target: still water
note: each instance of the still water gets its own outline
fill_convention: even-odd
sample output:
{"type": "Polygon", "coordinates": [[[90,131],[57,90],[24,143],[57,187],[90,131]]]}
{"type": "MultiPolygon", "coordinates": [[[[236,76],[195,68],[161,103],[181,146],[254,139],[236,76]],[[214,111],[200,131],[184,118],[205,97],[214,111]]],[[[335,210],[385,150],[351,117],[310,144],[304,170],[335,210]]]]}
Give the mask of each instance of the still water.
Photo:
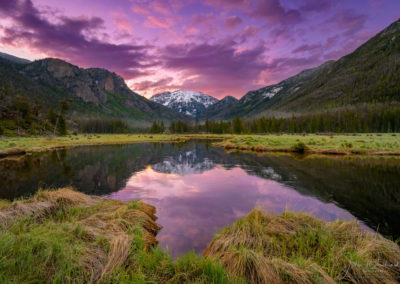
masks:
{"type": "Polygon", "coordinates": [[[201,252],[217,231],[258,206],[272,213],[279,213],[284,210],[305,211],[325,220],[358,220],[365,229],[378,231],[384,235],[396,238],[400,237],[400,159],[395,157],[330,157],[314,156],[306,157],[271,154],[258,155],[250,153],[226,153],[223,149],[211,147],[209,142],[192,141],[178,144],[162,143],[147,143],[113,146],[94,146],[32,154],[24,157],[0,160],[0,198],[12,199],[33,194],[37,188],[56,187],[71,185],[83,192],[123,200],[140,199],[157,207],[158,223],[163,227],[157,237],[162,247],[169,250],[174,257],[191,250],[201,252]]]}

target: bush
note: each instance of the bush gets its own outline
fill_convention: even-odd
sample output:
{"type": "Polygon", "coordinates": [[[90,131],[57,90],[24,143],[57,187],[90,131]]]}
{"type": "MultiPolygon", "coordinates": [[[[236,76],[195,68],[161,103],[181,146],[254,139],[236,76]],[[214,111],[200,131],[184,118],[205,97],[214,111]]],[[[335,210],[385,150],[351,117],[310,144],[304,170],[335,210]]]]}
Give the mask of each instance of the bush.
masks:
{"type": "Polygon", "coordinates": [[[308,149],[308,148],[303,142],[300,142],[296,143],[296,144],[292,146],[291,150],[294,152],[299,153],[305,153],[308,149]]]}

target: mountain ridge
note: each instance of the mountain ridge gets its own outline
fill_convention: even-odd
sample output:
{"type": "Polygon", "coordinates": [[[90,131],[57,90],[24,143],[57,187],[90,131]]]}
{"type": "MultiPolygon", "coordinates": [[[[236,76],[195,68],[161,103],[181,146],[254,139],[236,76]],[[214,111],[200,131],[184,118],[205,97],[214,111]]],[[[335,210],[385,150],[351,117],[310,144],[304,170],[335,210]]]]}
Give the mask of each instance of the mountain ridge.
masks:
{"type": "Polygon", "coordinates": [[[400,101],[400,18],[350,53],[335,61],[328,61],[314,68],[304,70],[278,83],[250,91],[238,100],[229,96],[220,100],[200,92],[181,90],[156,94],[148,100],[128,88],[123,78],[114,73],[102,68],[81,68],[60,59],[50,58],[28,62],[14,56],[0,53],[0,72],[1,78],[0,87],[7,84],[19,93],[25,93],[34,98],[41,98],[46,104],[57,106],[59,100],[65,98],[74,98],[72,115],[124,118],[138,121],[165,120],[169,121],[178,119],[189,120],[229,120],[237,116],[248,118],[262,116],[301,114],[322,111],[362,103],[400,101]]]}
{"type": "Polygon", "coordinates": [[[132,91],[126,84],[123,78],[115,73],[102,68],[81,68],[77,66],[60,59],[52,58],[47,58],[27,63],[17,63],[0,57],[0,74],[3,79],[1,85],[9,85],[17,92],[21,94],[28,94],[32,98],[39,98],[45,104],[56,107],[60,99],[71,98],[74,100],[71,111],[73,116],[94,117],[122,118],[136,122],[150,122],[154,119],[170,120],[181,119],[187,120],[188,117],[163,106],[159,104],[148,100],[144,97],[132,91]]]}
{"type": "Polygon", "coordinates": [[[189,115],[193,117],[198,117],[210,106],[218,102],[218,99],[200,92],[191,91],[187,90],[177,90],[170,92],[165,92],[153,95],[150,100],[161,104],[174,110],[184,114],[189,115]]]}
{"type": "Polygon", "coordinates": [[[236,115],[249,118],[263,115],[267,116],[278,115],[278,116],[311,112],[315,112],[362,103],[369,103],[393,101],[400,101],[400,18],[364,43],[352,52],[335,61],[328,61],[315,68],[307,69],[276,84],[270,85],[247,93],[237,102],[222,110],[223,116],[217,114],[208,118],[215,119],[233,119],[236,115]]]}

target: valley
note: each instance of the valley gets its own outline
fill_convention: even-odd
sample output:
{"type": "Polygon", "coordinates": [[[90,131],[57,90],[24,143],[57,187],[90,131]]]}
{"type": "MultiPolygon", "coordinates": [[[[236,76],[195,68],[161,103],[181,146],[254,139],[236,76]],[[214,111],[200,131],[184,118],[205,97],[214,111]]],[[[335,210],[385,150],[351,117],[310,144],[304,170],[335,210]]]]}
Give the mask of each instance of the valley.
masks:
{"type": "MultiPolygon", "coordinates": [[[[67,117],[71,128],[78,128],[82,121],[101,119],[107,124],[109,120],[118,120],[127,125],[127,129],[143,132],[153,120],[169,122],[180,120],[192,123],[199,121],[231,120],[238,116],[246,120],[261,117],[282,117],[316,115],[322,114],[327,111],[336,111],[352,108],[356,111],[363,108],[373,108],[378,104],[385,104],[390,108],[391,103],[399,101],[399,68],[400,21],[398,20],[363,44],[353,52],[335,61],[329,61],[315,68],[306,70],[279,83],[248,92],[240,99],[228,96],[220,100],[200,92],[181,90],[156,94],[149,100],[129,89],[121,77],[114,73],[104,69],[96,68],[83,69],[62,60],[50,58],[31,62],[2,54],[0,58],[0,72],[4,80],[0,83],[2,102],[0,106],[1,126],[6,133],[14,133],[19,126],[15,121],[28,110],[18,108],[18,100],[27,100],[37,108],[28,112],[35,112],[39,124],[48,123],[48,109],[58,109],[58,100],[71,99],[71,107],[67,117]]],[[[24,132],[40,133],[47,132],[28,121],[23,123],[24,132]]]]}
{"type": "Polygon", "coordinates": [[[399,0],[367,1],[300,0],[166,1],[79,1],[13,0],[0,3],[0,283],[261,283],[399,283],[400,273],[400,5],[399,0]]]}

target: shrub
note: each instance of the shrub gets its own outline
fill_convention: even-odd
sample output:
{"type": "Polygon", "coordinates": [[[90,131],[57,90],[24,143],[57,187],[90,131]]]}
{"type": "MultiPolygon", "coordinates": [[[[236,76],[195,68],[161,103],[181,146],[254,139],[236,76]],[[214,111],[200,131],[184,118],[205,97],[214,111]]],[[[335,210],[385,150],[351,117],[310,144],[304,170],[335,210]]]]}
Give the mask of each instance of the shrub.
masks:
{"type": "Polygon", "coordinates": [[[295,144],[294,144],[291,149],[293,152],[300,153],[305,153],[308,149],[308,148],[303,142],[299,142],[295,144]]]}

